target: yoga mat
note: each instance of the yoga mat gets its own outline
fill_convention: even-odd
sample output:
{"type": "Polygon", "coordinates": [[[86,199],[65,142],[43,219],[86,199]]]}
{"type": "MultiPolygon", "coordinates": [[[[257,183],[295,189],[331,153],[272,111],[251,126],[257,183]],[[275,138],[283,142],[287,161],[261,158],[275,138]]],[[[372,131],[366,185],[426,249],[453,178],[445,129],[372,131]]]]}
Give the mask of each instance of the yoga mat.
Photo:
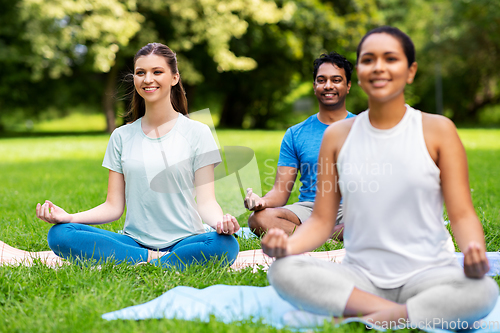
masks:
{"type": "MultiPolygon", "coordinates": [[[[231,267],[234,269],[241,269],[247,267],[253,267],[255,272],[258,269],[267,269],[275,259],[270,257],[263,253],[261,249],[257,250],[240,251],[236,260],[231,267]]],[[[308,252],[301,255],[314,257],[320,259],[334,262],[341,263],[346,253],[345,249],[340,250],[320,252],[308,252]]],[[[500,275],[500,252],[487,252],[486,255],[489,261],[490,269],[487,274],[489,276],[495,276],[500,275]]],[[[463,267],[463,253],[457,252],[455,254],[460,265],[463,267]]]]}
{"type": "MultiPolygon", "coordinates": [[[[204,289],[197,289],[189,287],[177,287],[170,290],[161,296],[149,302],[101,315],[104,320],[115,320],[122,319],[133,320],[156,319],[164,318],[208,322],[211,315],[217,320],[227,324],[237,322],[260,322],[279,329],[286,327],[297,330],[308,329],[323,325],[324,320],[331,321],[330,317],[317,315],[299,310],[287,302],[280,298],[272,286],[263,287],[215,285],[204,289]]],[[[476,332],[487,333],[500,331],[500,302],[497,302],[496,308],[481,322],[476,325],[481,328],[468,332],[476,332]]],[[[364,322],[357,318],[349,318],[342,322],[347,323],[355,321],[364,323],[371,328],[381,331],[385,331],[385,329],[364,322]]],[[[427,332],[432,333],[451,332],[447,330],[422,328],[427,332]]]]}
{"type": "MultiPolygon", "coordinates": [[[[226,323],[249,320],[258,321],[279,328],[288,327],[300,330],[323,325],[323,320],[330,320],[330,317],[320,316],[299,310],[280,298],[272,287],[231,286],[217,285],[200,290],[189,287],[176,287],[158,298],[144,304],[131,307],[105,314],[103,318],[107,320],[124,319],[131,319],[138,320],[143,319],[160,318],[208,321],[211,313],[216,319],[226,323]]],[[[239,269],[246,267],[267,268],[275,260],[266,255],[259,249],[240,252],[232,268],[239,269]]],[[[478,324],[479,329],[470,331],[485,333],[500,331],[500,302],[497,302],[496,307],[488,317],[478,324]]],[[[313,252],[302,254],[340,263],[345,255],[345,250],[323,252],[313,252]]],[[[500,274],[500,252],[491,252],[486,254],[490,262],[490,270],[487,274],[492,276],[500,274]]],[[[445,330],[435,329],[427,329],[423,326],[422,330],[432,333],[450,332],[445,330]]],[[[371,328],[381,331],[386,331],[381,327],[377,327],[369,323],[363,323],[371,328]]],[[[357,318],[348,318],[343,323],[356,322],[363,322],[357,318]]],[[[463,253],[456,253],[458,261],[463,265],[463,253]]]]}
{"type": "Polygon", "coordinates": [[[101,316],[107,320],[124,319],[141,320],[155,318],[194,320],[208,322],[212,314],[218,320],[228,324],[237,321],[258,321],[279,328],[283,327],[281,319],[285,313],[296,309],[287,302],[281,299],[272,287],[236,286],[217,285],[202,289],[181,286],[173,288],[158,298],[144,304],[130,307],[101,316]]]}
{"type": "MultiPolygon", "coordinates": [[[[254,272],[260,269],[268,269],[270,265],[274,262],[275,258],[270,257],[263,253],[261,249],[255,250],[240,251],[236,259],[231,268],[237,270],[242,269],[248,267],[253,267],[254,272]]],[[[341,263],[346,253],[345,249],[338,250],[319,252],[308,252],[300,255],[308,256],[323,260],[339,263],[341,263]]]]}
{"type": "MultiPolygon", "coordinates": [[[[0,266],[5,265],[19,265],[32,266],[34,260],[39,260],[44,264],[51,267],[58,267],[70,263],[55,255],[52,251],[32,252],[24,251],[13,247],[1,241],[0,242],[0,266]]],[[[253,267],[254,272],[260,269],[267,269],[275,259],[268,256],[261,251],[263,250],[250,250],[246,251],[243,251],[238,254],[237,258],[231,267],[232,269],[239,270],[248,267],[253,267]]],[[[325,260],[340,262],[345,255],[345,250],[321,252],[311,252],[303,254],[325,260]]]]}
{"type": "MultiPolygon", "coordinates": [[[[426,332],[433,333],[446,333],[458,331],[461,332],[468,332],[487,333],[500,332],[500,296],[493,310],[484,318],[471,324],[470,328],[468,323],[463,322],[453,323],[447,323],[449,330],[446,329],[432,328],[432,322],[422,323],[419,329],[426,332]]],[[[295,310],[286,313],[283,317],[283,324],[293,330],[300,330],[309,329],[322,326],[325,320],[331,321],[331,317],[318,315],[304,311],[295,310]]],[[[398,327],[394,326],[390,327],[386,327],[378,326],[358,318],[350,318],[343,320],[342,324],[346,324],[352,322],[358,322],[364,324],[367,328],[383,332],[385,332],[389,329],[396,330],[406,328],[417,328],[417,326],[410,323],[406,323],[398,327]]]]}
{"type": "MultiPolygon", "coordinates": [[[[31,252],[20,250],[0,241],[0,266],[5,265],[22,265],[31,266],[34,260],[39,260],[44,264],[51,267],[58,267],[69,263],[56,255],[51,251],[31,252]]],[[[252,266],[254,272],[260,269],[267,269],[275,259],[268,256],[260,250],[253,250],[243,251],[239,253],[231,268],[237,270],[252,266]]],[[[314,257],[323,260],[334,262],[341,263],[346,253],[345,249],[340,250],[320,252],[308,252],[301,255],[314,257]]],[[[500,275],[500,252],[488,252],[486,253],[490,266],[490,270],[487,274],[490,276],[500,275]]],[[[455,253],[460,264],[463,266],[463,253],[455,253]]]]}
{"type": "MultiPolygon", "coordinates": [[[[237,238],[250,239],[254,238],[258,238],[258,236],[253,233],[250,228],[246,227],[240,227],[240,229],[235,233],[234,234],[237,238]]],[[[212,232],[216,230],[207,224],[204,223],[203,226],[205,231],[208,232],[212,232]]]]}
{"type": "MultiPolygon", "coordinates": [[[[490,267],[490,271],[486,274],[490,276],[495,276],[500,275],[500,252],[486,252],[486,256],[488,259],[490,267]]],[[[460,252],[456,252],[455,254],[461,266],[463,267],[464,259],[464,254],[460,252]]],[[[499,327],[499,331],[500,333],[500,329],[499,327]]]]}
{"type": "Polygon", "coordinates": [[[241,227],[235,234],[236,237],[239,238],[247,239],[260,238],[252,232],[250,228],[246,227],[241,227]]]}

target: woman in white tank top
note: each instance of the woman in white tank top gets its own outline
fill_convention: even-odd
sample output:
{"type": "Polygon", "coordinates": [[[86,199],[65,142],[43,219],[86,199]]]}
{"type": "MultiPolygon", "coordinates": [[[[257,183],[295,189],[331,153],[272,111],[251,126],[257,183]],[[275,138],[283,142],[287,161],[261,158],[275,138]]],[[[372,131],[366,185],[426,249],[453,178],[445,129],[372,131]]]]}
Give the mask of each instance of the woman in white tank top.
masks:
{"type": "Polygon", "coordinates": [[[302,310],[338,317],[361,316],[366,320],[387,328],[407,326],[426,328],[472,328],[493,309],[498,297],[498,285],[490,278],[485,276],[489,269],[482,227],[475,213],[470,196],[466,155],[453,122],[442,116],[422,113],[405,104],[404,91],[406,84],[411,84],[418,69],[412,40],[397,28],[383,27],[370,31],[360,42],[357,52],[358,83],[369,96],[369,109],[357,117],[332,124],[325,132],[319,156],[320,170],[315,206],[311,217],[291,238],[279,229],[271,229],[261,242],[264,252],[279,259],[271,266],[269,280],[281,296],[302,310]],[[344,201],[344,243],[347,253],[342,264],[326,263],[292,255],[313,250],[325,242],[332,233],[341,196],[344,201]],[[443,223],[443,200],[446,204],[455,240],[465,256],[463,270],[458,264],[450,244],[450,236],[443,223]]]}

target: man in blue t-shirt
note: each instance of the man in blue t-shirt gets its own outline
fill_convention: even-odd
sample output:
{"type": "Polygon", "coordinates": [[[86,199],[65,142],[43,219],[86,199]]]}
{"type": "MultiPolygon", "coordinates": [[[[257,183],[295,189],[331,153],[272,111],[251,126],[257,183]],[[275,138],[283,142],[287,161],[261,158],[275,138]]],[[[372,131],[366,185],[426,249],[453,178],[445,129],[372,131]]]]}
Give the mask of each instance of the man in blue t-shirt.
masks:
{"type": "MultiPolygon", "coordinates": [[[[314,69],[313,73],[314,83],[314,92],[319,104],[319,113],[312,115],[304,121],[288,129],[282,141],[275,182],[273,187],[262,199],[249,188],[245,199],[245,207],[253,212],[250,216],[248,222],[249,226],[257,235],[261,235],[271,228],[280,228],[290,234],[311,216],[316,193],[317,172],[319,151],[324,131],[331,123],[356,116],[346,110],[345,100],[351,86],[352,64],[344,57],[335,52],[323,54],[314,61],[314,69]],[[286,205],[296,179],[299,170],[301,183],[299,201],[290,205],[286,205]]],[[[337,224],[334,231],[333,238],[343,240],[342,208],[341,204],[337,218],[337,224]]]]}

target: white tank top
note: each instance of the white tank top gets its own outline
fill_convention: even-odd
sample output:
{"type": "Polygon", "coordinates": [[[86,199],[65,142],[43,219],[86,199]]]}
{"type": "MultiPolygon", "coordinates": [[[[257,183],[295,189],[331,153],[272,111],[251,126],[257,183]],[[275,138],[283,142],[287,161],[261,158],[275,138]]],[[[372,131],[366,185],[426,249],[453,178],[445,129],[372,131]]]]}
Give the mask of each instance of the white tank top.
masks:
{"type": "Polygon", "coordinates": [[[344,243],[347,253],[343,262],[355,265],[364,272],[375,285],[381,288],[395,288],[403,285],[410,277],[428,268],[456,263],[450,236],[444,225],[443,216],[443,199],[440,180],[440,171],[429,154],[425,144],[422,126],[422,113],[407,105],[406,113],[402,119],[395,127],[385,130],[374,128],[369,121],[369,110],[357,115],[338,157],[337,166],[339,174],[339,184],[344,204],[344,243]]]}

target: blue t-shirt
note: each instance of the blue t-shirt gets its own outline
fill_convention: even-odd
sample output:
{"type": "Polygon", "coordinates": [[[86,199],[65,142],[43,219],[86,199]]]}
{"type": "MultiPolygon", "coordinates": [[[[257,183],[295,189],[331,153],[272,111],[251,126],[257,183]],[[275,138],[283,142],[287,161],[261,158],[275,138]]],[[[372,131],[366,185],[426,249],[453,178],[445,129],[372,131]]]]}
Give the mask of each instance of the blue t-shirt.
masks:
{"type": "MultiPolygon", "coordinates": [[[[293,167],[299,169],[301,174],[300,179],[302,185],[300,188],[299,202],[307,201],[312,202],[315,200],[317,179],[318,157],[323,135],[328,126],[318,120],[317,114],[313,114],[304,121],[289,128],[286,132],[282,141],[279,159],[278,166],[293,167]]],[[[352,113],[348,112],[346,119],[356,116],[352,113]]]]}

